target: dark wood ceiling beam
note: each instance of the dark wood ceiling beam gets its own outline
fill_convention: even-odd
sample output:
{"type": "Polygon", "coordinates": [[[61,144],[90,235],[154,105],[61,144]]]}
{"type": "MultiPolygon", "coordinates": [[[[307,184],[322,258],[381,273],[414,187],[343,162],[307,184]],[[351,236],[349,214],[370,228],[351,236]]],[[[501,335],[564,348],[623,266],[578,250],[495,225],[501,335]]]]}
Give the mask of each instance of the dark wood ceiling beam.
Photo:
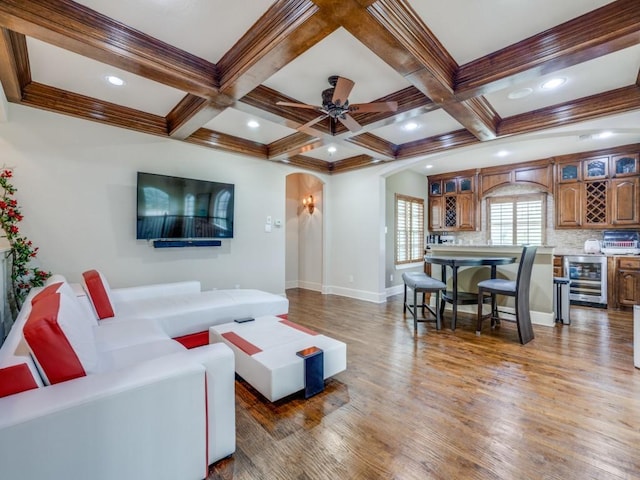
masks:
{"type": "Polygon", "coordinates": [[[195,132],[189,137],[185,139],[186,142],[207,147],[250,156],[254,158],[264,159],[268,159],[268,147],[258,142],[254,142],[230,135],[202,128],[195,132]]]}
{"type": "Polygon", "coordinates": [[[378,26],[377,30],[368,25],[363,37],[356,34],[356,36],[393,68],[398,69],[395,59],[387,53],[389,47],[374,37],[381,26],[395,41],[417,61],[419,67],[405,74],[405,78],[453,117],[479,139],[486,140],[496,139],[495,123],[492,119],[493,115],[488,115],[471,105],[457,102],[454,93],[454,80],[458,67],[456,62],[418,16],[404,0],[379,0],[366,9],[367,14],[362,13],[354,20],[364,24],[365,19],[374,19],[378,26]]]}
{"type": "Polygon", "coordinates": [[[640,43],[640,7],[637,0],[617,0],[600,8],[486,56],[461,66],[457,72],[455,84],[457,97],[462,100],[508,87],[514,83],[534,78],[632,46],[640,43]]]}
{"type": "Polygon", "coordinates": [[[168,134],[173,138],[182,140],[188,137],[216,116],[226,109],[229,105],[225,103],[213,102],[203,98],[188,93],[172,110],[167,116],[168,134]]]}
{"type": "Polygon", "coordinates": [[[398,150],[398,146],[377,136],[370,133],[364,133],[347,139],[345,140],[350,143],[377,153],[383,156],[387,159],[395,159],[398,150]]]}
{"type": "Polygon", "coordinates": [[[271,143],[268,146],[268,155],[269,159],[276,159],[285,156],[293,156],[310,151],[323,145],[323,141],[316,137],[308,135],[302,132],[296,132],[296,133],[271,143]]]}
{"type": "MultiPolygon", "coordinates": [[[[220,93],[232,100],[236,100],[249,94],[285,65],[333,32],[339,25],[329,23],[316,15],[318,8],[309,0],[277,0],[252,27],[219,61],[216,66],[216,71],[219,75],[220,93]]],[[[210,105],[194,119],[189,122],[191,129],[183,126],[181,136],[187,135],[213,118],[223,110],[217,109],[225,102],[218,100],[216,105],[210,105]]]]}
{"type": "Polygon", "coordinates": [[[500,124],[498,130],[500,136],[514,135],[561,126],[621,113],[638,110],[640,109],[640,86],[632,85],[600,94],[590,96],[503,119],[500,124]]]}
{"type": "Polygon", "coordinates": [[[14,32],[5,28],[0,28],[0,81],[4,90],[7,100],[14,102],[19,102],[22,97],[22,90],[31,80],[30,69],[25,35],[14,32]]]}
{"type": "Polygon", "coordinates": [[[380,160],[375,158],[368,155],[359,155],[331,163],[329,167],[331,173],[343,173],[347,171],[355,170],[363,168],[380,164],[381,162],[380,160]]]}
{"type": "Polygon", "coordinates": [[[301,155],[296,155],[286,159],[282,160],[282,163],[287,165],[294,166],[308,170],[316,171],[322,173],[330,173],[330,164],[321,160],[301,155]]]}
{"type": "Polygon", "coordinates": [[[215,65],[200,58],[140,32],[70,0],[3,0],[0,4],[0,26],[4,27],[62,48],[192,94],[214,100],[218,95],[218,85],[215,65]]]}
{"type": "Polygon", "coordinates": [[[296,57],[324,38],[338,27],[334,24],[328,24],[324,19],[314,16],[318,11],[318,7],[310,0],[277,0],[267,11],[237,43],[221,58],[217,65],[220,73],[220,85],[222,91],[230,91],[235,99],[244,96],[296,57]]]}
{"type": "Polygon", "coordinates": [[[366,12],[388,31],[418,62],[421,68],[427,67],[434,81],[430,83],[432,90],[423,92],[437,103],[441,103],[447,100],[453,92],[453,82],[458,66],[455,61],[405,0],[378,0],[365,10],[361,16],[366,12]]]}
{"type": "Polygon", "coordinates": [[[436,153],[455,148],[458,148],[479,143],[478,139],[465,129],[453,132],[399,145],[397,157],[399,160],[412,158],[423,155],[436,153]]]}
{"type": "Polygon", "coordinates": [[[167,136],[166,118],[77,94],[53,87],[33,82],[24,87],[21,104],[68,115],[109,125],[161,136],[167,136]]]}

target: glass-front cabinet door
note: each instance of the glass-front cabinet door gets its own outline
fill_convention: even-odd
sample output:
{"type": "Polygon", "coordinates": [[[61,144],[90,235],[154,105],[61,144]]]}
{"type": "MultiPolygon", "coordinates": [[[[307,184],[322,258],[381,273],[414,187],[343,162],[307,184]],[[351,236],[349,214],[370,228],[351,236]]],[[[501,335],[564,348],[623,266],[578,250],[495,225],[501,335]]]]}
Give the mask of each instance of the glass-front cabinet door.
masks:
{"type": "Polygon", "coordinates": [[[578,161],[570,163],[560,164],[558,168],[558,179],[559,183],[566,183],[575,182],[581,180],[581,168],[580,170],[581,163],[578,161]]]}
{"type": "Polygon", "coordinates": [[[598,179],[607,178],[608,174],[608,157],[603,157],[599,158],[595,158],[586,160],[583,163],[584,172],[583,170],[584,177],[583,175],[584,180],[593,180],[598,179]]]}
{"type": "Polygon", "coordinates": [[[431,181],[429,184],[429,195],[432,196],[437,196],[442,195],[442,182],[440,181],[431,181]]]}
{"type": "Polygon", "coordinates": [[[456,185],[456,181],[455,179],[451,179],[444,182],[444,193],[447,194],[452,193],[456,193],[457,191],[456,185]]]}
{"type": "Polygon", "coordinates": [[[611,157],[611,175],[614,177],[622,177],[636,175],[639,173],[638,166],[639,157],[637,153],[632,155],[619,155],[611,157]]]}
{"type": "Polygon", "coordinates": [[[469,177],[464,177],[459,179],[459,192],[462,193],[469,193],[473,192],[473,178],[469,177]]]}

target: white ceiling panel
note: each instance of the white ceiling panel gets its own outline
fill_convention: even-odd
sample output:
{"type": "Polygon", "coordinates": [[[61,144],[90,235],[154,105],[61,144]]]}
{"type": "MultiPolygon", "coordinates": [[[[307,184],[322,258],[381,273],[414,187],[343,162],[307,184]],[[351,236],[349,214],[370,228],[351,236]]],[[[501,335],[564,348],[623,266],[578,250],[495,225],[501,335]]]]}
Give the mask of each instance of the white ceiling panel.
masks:
{"type": "Polygon", "coordinates": [[[334,162],[346,159],[355,156],[365,154],[369,154],[371,153],[355,146],[347,146],[343,144],[331,143],[327,143],[322,146],[303,153],[304,156],[310,157],[327,162],[334,162]],[[335,148],[334,152],[329,150],[335,148]]]}
{"type": "Polygon", "coordinates": [[[507,89],[484,95],[500,116],[504,118],[521,113],[581,98],[611,90],[635,84],[640,66],[640,44],[620,51],[549,74],[535,80],[516,84],[507,89]],[[559,77],[566,78],[566,83],[556,89],[548,91],[541,88],[541,84],[550,79],[559,77]],[[525,97],[513,100],[508,98],[509,93],[521,91],[527,88],[531,89],[532,93],[525,97]]]}
{"type": "Polygon", "coordinates": [[[348,78],[356,83],[349,97],[350,104],[369,102],[408,87],[409,83],[401,76],[344,29],[340,28],[281,69],[263,84],[303,103],[318,105],[322,104],[321,92],[331,87],[327,80],[332,74],[348,78]]]}
{"type": "Polygon", "coordinates": [[[175,46],[211,62],[216,63],[268,9],[275,2],[272,0],[231,1],[223,0],[130,0],[124,1],[102,0],[76,0],[81,4],[164,42],[175,46]]]}
{"type": "Polygon", "coordinates": [[[184,96],[185,93],[173,88],[59,48],[31,38],[27,38],[32,79],[39,83],[69,91],[157,115],[166,116],[184,96]],[[113,86],[106,81],[107,75],[114,75],[124,80],[126,84],[120,87],[113,86]]]}
{"type": "Polygon", "coordinates": [[[264,144],[269,144],[279,139],[290,135],[296,133],[296,130],[269,121],[255,116],[250,115],[232,108],[227,108],[226,110],[203,126],[212,130],[257,142],[264,144]],[[254,121],[258,123],[258,127],[252,128],[248,126],[250,121],[254,121]]]}
{"type": "Polygon", "coordinates": [[[408,2],[460,66],[461,65],[510,45],[612,2],[612,0],[492,0],[408,0],[408,2]]]}
{"type": "Polygon", "coordinates": [[[461,124],[450,116],[443,110],[436,110],[421,115],[374,130],[371,133],[397,145],[423,139],[453,131],[463,128],[461,124]],[[411,122],[416,125],[415,129],[410,129],[411,122]]]}

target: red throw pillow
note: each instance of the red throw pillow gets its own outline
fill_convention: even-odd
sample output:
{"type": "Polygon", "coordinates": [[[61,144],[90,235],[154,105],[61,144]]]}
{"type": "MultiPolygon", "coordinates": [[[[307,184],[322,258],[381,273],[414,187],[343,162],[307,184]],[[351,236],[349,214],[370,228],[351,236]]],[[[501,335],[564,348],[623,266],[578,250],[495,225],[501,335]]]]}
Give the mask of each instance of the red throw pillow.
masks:
{"type": "Polygon", "coordinates": [[[109,294],[109,288],[108,284],[100,272],[96,270],[92,270],[82,273],[86,289],[97,316],[100,319],[110,318],[115,316],[114,310],[112,304],[109,294]]]}
{"type": "Polygon", "coordinates": [[[89,323],[82,317],[84,313],[78,304],[76,299],[57,293],[53,293],[41,299],[34,304],[23,329],[24,338],[39,369],[42,377],[47,384],[53,384],[83,376],[96,369],[98,360],[93,330],[89,323]]]}

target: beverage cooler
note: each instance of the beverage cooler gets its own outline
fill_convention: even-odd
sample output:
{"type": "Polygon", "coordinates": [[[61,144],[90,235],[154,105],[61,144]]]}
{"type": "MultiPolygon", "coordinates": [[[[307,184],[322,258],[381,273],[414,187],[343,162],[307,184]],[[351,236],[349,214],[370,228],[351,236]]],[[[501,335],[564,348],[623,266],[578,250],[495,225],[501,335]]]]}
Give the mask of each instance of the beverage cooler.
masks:
{"type": "Polygon", "coordinates": [[[564,268],[565,276],[569,278],[570,282],[569,287],[569,298],[571,303],[584,304],[588,305],[606,307],[607,301],[607,260],[605,256],[597,255],[590,255],[586,256],[564,256],[564,268]]]}

